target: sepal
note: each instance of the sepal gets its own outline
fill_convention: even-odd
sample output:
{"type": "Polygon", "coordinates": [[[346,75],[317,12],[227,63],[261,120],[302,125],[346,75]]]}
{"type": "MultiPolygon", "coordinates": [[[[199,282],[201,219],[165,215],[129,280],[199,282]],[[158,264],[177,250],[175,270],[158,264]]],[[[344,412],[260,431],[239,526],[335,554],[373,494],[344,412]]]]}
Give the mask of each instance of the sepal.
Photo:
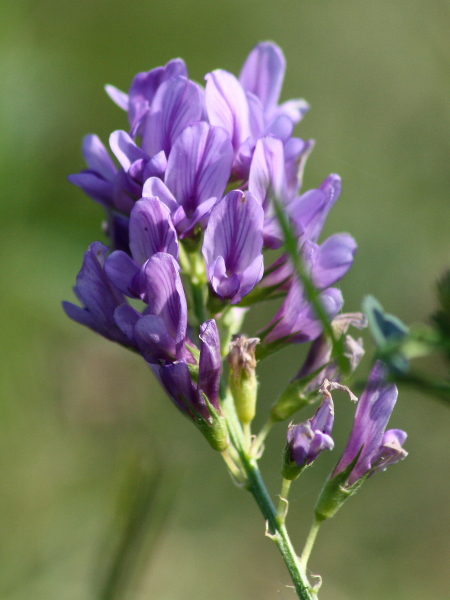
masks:
{"type": "Polygon", "coordinates": [[[212,448],[219,452],[225,451],[228,447],[230,442],[226,420],[224,416],[212,405],[205,394],[203,394],[203,398],[210,412],[210,420],[204,418],[201,414],[196,411],[194,421],[198,428],[205,437],[212,448]]]}
{"type": "Polygon", "coordinates": [[[328,478],[322,490],[315,507],[315,514],[317,519],[321,521],[328,519],[334,516],[339,509],[349,497],[355,494],[364,482],[368,475],[363,476],[355,483],[351,486],[345,486],[362,452],[361,448],[354,460],[342,471],[333,477],[331,476],[328,478]]]}

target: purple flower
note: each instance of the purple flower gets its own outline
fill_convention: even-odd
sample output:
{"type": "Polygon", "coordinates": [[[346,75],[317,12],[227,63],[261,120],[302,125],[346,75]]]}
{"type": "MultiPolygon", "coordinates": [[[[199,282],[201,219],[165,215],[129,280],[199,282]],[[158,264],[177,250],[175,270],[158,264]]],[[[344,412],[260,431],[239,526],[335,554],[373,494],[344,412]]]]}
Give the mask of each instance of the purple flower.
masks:
{"type": "Polygon", "coordinates": [[[165,178],[165,184],[181,207],[176,216],[176,222],[177,230],[181,233],[185,233],[190,230],[210,212],[213,206],[222,196],[230,176],[233,160],[233,150],[230,139],[225,130],[219,127],[214,127],[204,122],[200,122],[186,128],[174,143],[168,162],[165,178]]]}
{"type": "Polygon", "coordinates": [[[68,177],[69,181],[75,185],[81,188],[93,199],[106,207],[112,207],[114,194],[114,180],[117,173],[117,169],[107,150],[97,135],[90,134],[86,136],[83,141],[83,155],[89,168],[78,174],[73,174],[68,177]]]}
{"type": "Polygon", "coordinates": [[[117,326],[114,320],[114,313],[117,307],[123,305],[127,306],[125,297],[109,280],[106,275],[104,269],[108,248],[100,242],[93,242],[85,254],[83,265],[77,277],[77,283],[74,289],[75,293],[85,308],[82,308],[69,302],[63,302],[63,307],[67,315],[74,320],[90,328],[111,340],[127,346],[133,345],[130,340],[117,326]]]}
{"type": "Polygon", "coordinates": [[[246,60],[240,75],[240,82],[245,91],[258,99],[262,107],[266,127],[274,122],[278,117],[287,117],[294,124],[298,123],[310,106],[303,100],[290,100],[278,107],[278,102],[284,78],[286,65],[284,55],[280,47],[272,42],[261,42],[253,49],[246,60]]]}
{"type": "MultiPolygon", "coordinates": [[[[304,393],[307,394],[319,389],[325,379],[332,381],[340,381],[340,374],[337,361],[332,360],[332,344],[325,334],[321,334],[313,343],[307,356],[306,361],[293,380],[294,381],[300,380],[308,377],[323,368],[305,387],[304,393]]],[[[351,371],[354,372],[364,354],[363,343],[362,339],[354,340],[350,335],[346,335],[348,329],[350,325],[354,326],[361,329],[367,326],[367,318],[361,313],[350,313],[338,315],[331,323],[332,327],[337,338],[345,335],[345,354],[349,358],[351,371]]]]}
{"type": "Polygon", "coordinates": [[[175,141],[185,128],[202,119],[203,113],[203,98],[198,85],[181,76],[177,76],[164,81],[158,88],[154,96],[149,110],[146,115],[143,128],[142,141],[142,148],[148,155],[153,156],[162,151],[168,156],[175,141]]]}
{"type": "Polygon", "coordinates": [[[169,254],[178,260],[179,244],[175,229],[170,218],[170,212],[166,205],[161,202],[156,198],[144,198],[135,203],[129,219],[129,245],[132,257],[126,252],[118,250],[112,253],[108,258],[105,265],[105,270],[111,282],[126,295],[133,297],[145,297],[146,293],[145,274],[145,262],[155,254],[160,252],[169,254]]]}
{"type": "Polygon", "coordinates": [[[387,369],[381,361],[376,361],[366,387],[358,403],[353,429],[345,451],[333,474],[333,478],[343,472],[357,457],[357,460],[348,477],[348,486],[351,486],[367,475],[377,471],[383,470],[407,456],[407,452],[402,447],[408,435],[404,432],[396,429],[385,431],[387,425],[397,399],[398,392],[395,384],[386,382],[387,369]]]}
{"type": "Polygon", "coordinates": [[[216,322],[211,320],[204,323],[200,329],[200,354],[198,374],[198,383],[194,383],[189,366],[184,360],[166,364],[161,364],[158,375],[163,386],[176,405],[181,411],[194,420],[213,448],[219,451],[225,450],[229,443],[227,427],[221,411],[219,400],[219,389],[222,370],[222,361],[220,349],[220,340],[216,322]]]}
{"type": "Polygon", "coordinates": [[[298,198],[290,202],[287,206],[287,212],[295,224],[300,241],[309,240],[316,243],[322,231],[322,230],[329,212],[339,198],[341,192],[342,186],[341,178],[337,175],[330,175],[322,184],[318,189],[310,190],[298,198]]]}
{"type": "Polygon", "coordinates": [[[236,190],[229,193],[216,205],[211,213],[204,238],[203,253],[206,262],[208,276],[214,291],[223,299],[230,299],[232,304],[238,303],[244,296],[250,292],[261,279],[263,272],[263,258],[262,254],[263,238],[262,230],[263,226],[264,212],[260,204],[252,194],[236,190]]]}
{"type": "MultiPolygon", "coordinates": [[[[231,138],[235,154],[234,172],[237,177],[247,179],[254,149],[259,138],[268,135],[277,136],[285,145],[290,140],[294,126],[309,108],[306,102],[302,100],[289,101],[280,106],[277,105],[285,70],[285,60],[281,49],[270,41],[256,46],[245,63],[239,81],[234,75],[223,70],[216,70],[206,76],[205,102],[210,123],[224,128],[231,138]]],[[[299,156],[298,145],[294,154],[299,156]]]]}
{"type": "Polygon", "coordinates": [[[286,187],[285,168],[284,149],[281,140],[272,136],[267,136],[259,139],[256,145],[250,168],[248,189],[256,197],[263,207],[265,216],[264,225],[264,246],[272,248],[279,248],[283,242],[283,237],[280,226],[274,212],[273,201],[286,201],[286,187]]]}
{"type": "Polygon", "coordinates": [[[199,391],[205,394],[212,405],[218,410],[220,410],[219,397],[220,380],[222,372],[222,360],[219,334],[216,321],[212,319],[202,324],[200,328],[200,336],[201,344],[200,349],[199,372],[198,387],[199,391]]]}
{"type": "MultiPolygon", "coordinates": [[[[265,344],[284,340],[295,343],[302,343],[316,339],[322,331],[322,324],[316,315],[312,306],[308,300],[302,283],[296,279],[293,283],[283,304],[266,329],[268,333],[263,340],[265,344]]],[[[336,316],[343,306],[343,296],[338,288],[329,288],[318,296],[331,320],[336,316]]]]}
{"type": "Polygon", "coordinates": [[[173,77],[178,76],[188,77],[186,65],[182,59],[176,59],[169,61],[165,67],[158,67],[148,72],[142,72],[135,76],[128,94],[126,94],[110,84],[104,87],[113,101],[121,108],[127,111],[134,138],[134,136],[143,132],[140,129],[143,120],[150,108],[154,97],[158,89],[163,82],[173,77]]]}
{"type": "Polygon", "coordinates": [[[283,476],[287,479],[293,479],[298,476],[303,468],[311,464],[325,448],[331,450],[334,448],[334,442],[330,434],[334,423],[334,406],[331,397],[327,396],[324,401],[315,414],[313,418],[305,422],[297,425],[290,424],[288,428],[287,437],[287,445],[285,451],[283,472],[283,476]]]}
{"type": "Polygon", "coordinates": [[[142,298],[148,305],[143,316],[130,306],[120,307],[115,311],[115,320],[117,325],[138,349],[148,363],[157,364],[162,361],[171,363],[177,360],[183,359],[194,362],[191,354],[186,346],[187,336],[187,305],[186,298],[179,272],[179,265],[171,255],[164,253],[156,253],[145,264],[140,274],[142,278],[142,298]]]}

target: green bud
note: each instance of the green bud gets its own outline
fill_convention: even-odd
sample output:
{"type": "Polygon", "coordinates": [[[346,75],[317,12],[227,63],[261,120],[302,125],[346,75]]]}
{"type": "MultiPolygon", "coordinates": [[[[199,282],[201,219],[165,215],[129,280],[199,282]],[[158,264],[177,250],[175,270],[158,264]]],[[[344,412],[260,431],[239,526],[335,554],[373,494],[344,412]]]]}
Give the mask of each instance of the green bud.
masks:
{"type": "Polygon", "coordinates": [[[256,375],[256,365],[255,350],[256,346],[259,342],[259,338],[247,338],[242,335],[238,335],[231,341],[228,359],[231,367],[230,372],[230,387],[234,400],[237,413],[240,420],[243,424],[249,424],[255,418],[258,382],[256,375]]]}

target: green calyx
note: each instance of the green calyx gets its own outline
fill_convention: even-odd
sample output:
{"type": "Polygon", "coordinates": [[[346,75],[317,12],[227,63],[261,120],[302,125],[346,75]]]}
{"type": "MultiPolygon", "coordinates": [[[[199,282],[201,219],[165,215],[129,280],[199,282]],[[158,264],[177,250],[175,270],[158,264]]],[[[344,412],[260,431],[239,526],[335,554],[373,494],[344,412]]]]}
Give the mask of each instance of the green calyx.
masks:
{"type": "Polygon", "coordinates": [[[224,452],[228,447],[230,443],[228,429],[225,417],[211,404],[207,397],[203,393],[203,396],[207,405],[211,416],[210,420],[206,419],[196,411],[194,421],[198,428],[205,437],[212,448],[219,452],[224,452]]]}
{"type": "Polygon", "coordinates": [[[333,477],[329,477],[324,486],[316,504],[315,511],[316,518],[320,521],[332,518],[348,498],[356,493],[364,481],[367,477],[367,475],[364,476],[351,486],[347,486],[348,479],[360,456],[362,448],[354,460],[342,471],[333,477]]]}
{"type": "Polygon", "coordinates": [[[306,465],[298,466],[296,462],[292,460],[291,455],[292,443],[286,445],[283,454],[282,467],[282,471],[281,471],[283,478],[287,480],[292,481],[298,478],[301,473],[306,467],[306,465]]]}

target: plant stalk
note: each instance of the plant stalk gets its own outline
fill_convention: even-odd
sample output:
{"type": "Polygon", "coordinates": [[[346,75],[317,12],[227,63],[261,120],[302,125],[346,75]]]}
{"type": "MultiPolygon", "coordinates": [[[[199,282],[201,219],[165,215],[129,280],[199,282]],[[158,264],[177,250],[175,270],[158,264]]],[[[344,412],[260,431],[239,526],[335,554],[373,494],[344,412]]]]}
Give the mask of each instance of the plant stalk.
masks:
{"type": "Polygon", "coordinates": [[[241,457],[248,479],[248,487],[255,499],[267,523],[267,535],[273,539],[277,545],[292,579],[296,591],[298,596],[301,600],[315,600],[316,596],[312,590],[308,581],[305,570],[298,559],[285,527],[284,523],[279,523],[277,519],[277,512],[268,492],[263,480],[257,464],[255,460],[245,454],[241,457]]]}

